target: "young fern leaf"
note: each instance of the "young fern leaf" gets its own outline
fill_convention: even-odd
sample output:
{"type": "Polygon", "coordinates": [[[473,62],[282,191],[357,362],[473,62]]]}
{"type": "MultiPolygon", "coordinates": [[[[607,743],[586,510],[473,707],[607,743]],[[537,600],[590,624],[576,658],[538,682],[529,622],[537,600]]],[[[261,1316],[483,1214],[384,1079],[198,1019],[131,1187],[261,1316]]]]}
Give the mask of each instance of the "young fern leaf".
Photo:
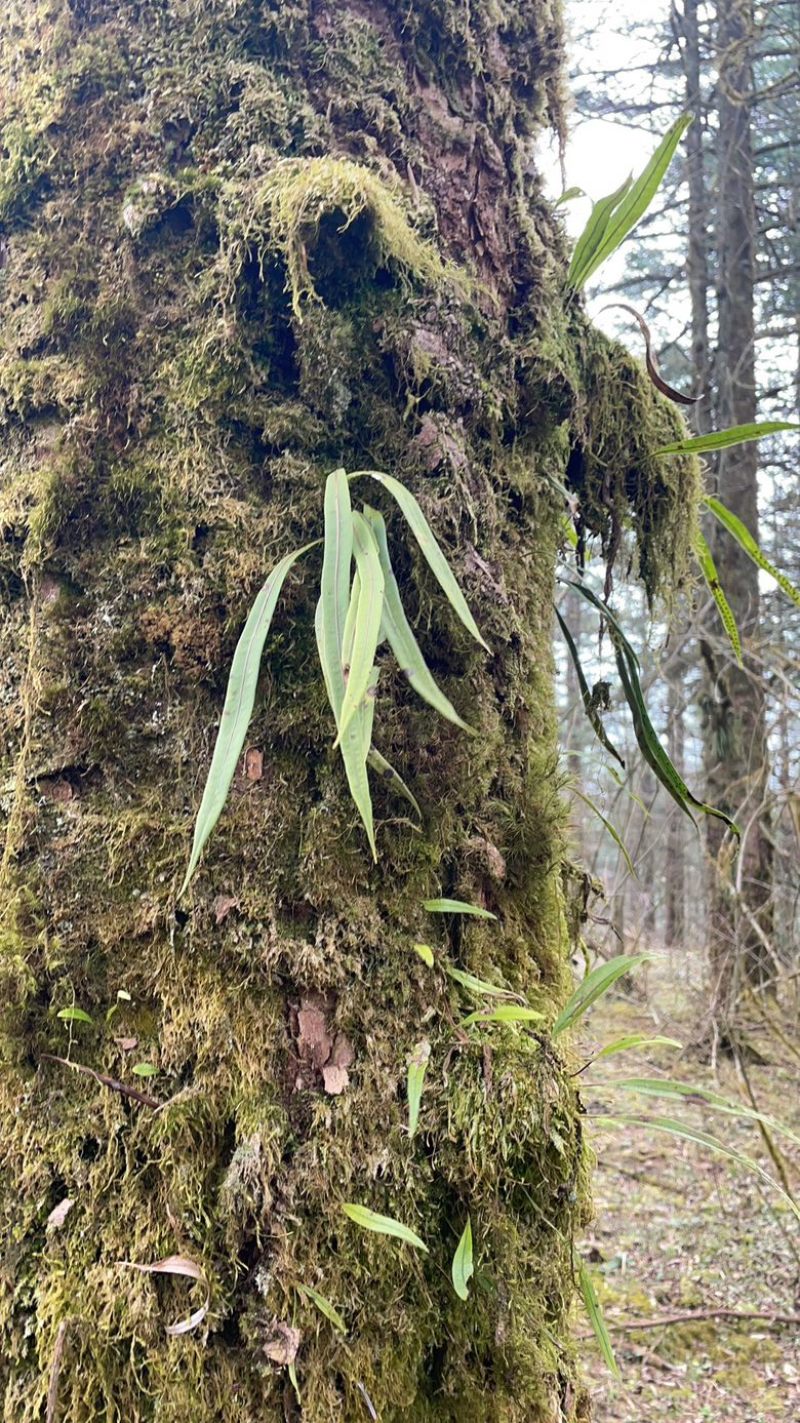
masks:
{"type": "Polygon", "coordinates": [[[511,990],[491,983],[473,975],[452,965],[445,964],[444,968],[447,975],[477,997],[488,996],[511,998],[520,997],[511,990]]]}
{"type": "Polygon", "coordinates": [[[384,580],[374,536],[361,514],[352,512],[353,550],[356,558],[357,572],[345,625],[342,652],[342,668],[345,688],[338,724],[337,746],[367,694],[378,644],[383,608],[384,580]],[[354,598],[356,602],[355,611],[351,612],[354,598]]]}
{"type": "Polygon", "coordinates": [[[455,1292],[462,1301],[466,1301],[469,1296],[469,1283],[474,1273],[473,1239],[470,1216],[468,1218],[454,1255],[451,1268],[451,1276],[455,1292]]]}
{"type": "Polygon", "coordinates": [[[775,581],[784,593],[796,606],[800,606],[800,590],[767,559],[757,542],[742,521],[717,499],[711,496],[706,496],[703,501],[709,510],[734,539],[755,564],[775,581]]]}
{"type": "Polygon", "coordinates": [[[437,898],[424,901],[423,906],[428,912],[435,913],[462,914],[495,921],[497,916],[485,909],[460,900],[445,898],[437,898]]]}
{"type": "Polygon", "coordinates": [[[408,1122],[409,1138],[413,1138],[417,1130],[424,1080],[431,1052],[431,1045],[429,1041],[424,1040],[417,1044],[409,1058],[408,1062],[407,1077],[408,1122]]]}
{"type": "Polygon", "coordinates": [[[357,1203],[345,1203],[340,1207],[346,1216],[363,1229],[380,1234],[396,1238],[428,1254],[428,1248],[417,1234],[407,1227],[393,1218],[381,1215],[357,1203]]]}
{"type": "Polygon", "coordinates": [[[340,1334],[346,1335],[347,1327],[341,1315],[330,1302],[314,1288],[306,1284],[298,1284],[296,1288],[302,1297],[311,1301],[340,1334]]]}
{"type": "MultiPolygon", "coordinates": [[[[365,828],[373,857],[377,861],[371,798],[367,772],[366,729],[360,716],[350,723],[342,738],[340,748],[351,795],[365,828]]],[[[330,701],[334,711],[342,703],[336,700],[338,693],[343,697],[343,681],[330,682],[325,669],[325,631],[323,625],[323,605],[321,599],[317,606],[315,626],[318,649],[330,701]]],[[[366,708],[366,714],[371,716],[372,708],[366,708]]],[[[371,734],[371,720],[368,728],[371,734]]]]}
{"type": "Polygon", "coordinates": [[[397,503],[429,566],[453,609],[464,626],[486,651],[490,651],[480,632],[458,584],[415,496],[401,483],[393,477],[378,471],[362,470],[350,475],[351,479],[367,476],[372,477],[390,493],[397,503]]]}
{"type": "Polygon", "coordinates": [[[655,455],[660,456],[672,454],[699,454],[710,453],[757,440],[766,436],[784,431],[800,431],[800,424],[778,420],[733,426],[724,430],[686,438],[666,445],[654,451],[655,455]]]}
{"type": "Polygon", "coordinates": [[[660,741],[650,720],[640,682],[638,657],[610,608],[585,584],[577,580],[566,580],[601,613],[609,630],[621,683],[631,714],[636,739],[643,757],[656,777],[687,816],[694,822],[692,808],[721,820],[738,836],[740,832],[734,821],[724,812],[701,801],[694,796],[678,772],[660,741]]]}
{"type": "Polygon", "coordinates": [[[661,184],[680,141],[692,120],[691,115],[683,115],[674,123],[660,143],[640,176],[633,182],[629,179],[616,193],[596,204],[583,235],[576,245],[568,275],[568,284],[576,289],[582,287],[588,279],[622,243],[648,209],[661,184]]]}
{"type": "Polygon", "coordinates": [[[697,529],[695,536],[695,552],[706,583],[717,607],[722,622],[739,666],[743,667],[741,640],[735,618],[721,585],[711,550],[702,533],[697,529]]]}
{"type": "Polygon", "coordinates": [[[606,750],[625,768],[625,761],[610,740],[606,731],[601,717],[593,701],[591,692],[580,661],[576,645],[569,628],[557,607],[555,607],[556,616],[567,646],[576,673],[584,709],[587,717],[597,738],[606,750]]]}
{"type": "Polygon", "coordinates": [[[210,768],[197,817],[189,863],[178,897],[182,897],[191,881],[203,850],[222,812],[245,741],[253,710],[263,649],[278,599],[288,572],[297,560],[316,545],[316,541],[286,555],[270,574],[254,602],[233,656],[223,710],[210,768]]]}
{"type": "Polygon", "coordinates": [[[552,1030],[552,1036],[556,1037],[573,1026],[598,999],[603,996],[620,978],[636,969],[650,958],[647,954],[618,956],[598,966],[587,974],[570,997],[556,1020],[552,1030]]]}
{"type": "Polygon", "coordinates": [[[578,1277],[581,1293],[589,1320],[605,1362],[615,1377],[620,1378],[620,1373],[609,1334],[590,1272],[584,1261],[581,1258],[578,1262],[578,1277]]]}
{"type": "Polygon", "coordinates": [[[366,506],[363,513],[377,544],[384,581],[383,630],[401,669],[416,692],[444,717],[466,731],[473,732],[438,686],[425,661],[403,608],[398,587],[391,564],[384,520],[378,511],[366,506]]]}

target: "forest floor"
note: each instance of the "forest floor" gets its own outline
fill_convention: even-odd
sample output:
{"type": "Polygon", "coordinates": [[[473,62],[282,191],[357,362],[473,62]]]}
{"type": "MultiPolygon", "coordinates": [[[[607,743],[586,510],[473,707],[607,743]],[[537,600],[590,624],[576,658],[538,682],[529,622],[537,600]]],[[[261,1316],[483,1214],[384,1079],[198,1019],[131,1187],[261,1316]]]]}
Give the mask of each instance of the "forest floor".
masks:
{"type": "MultiPolygon", "coordinates": [[[[597,1159],[595,1182],[596,1218],[583,1243],[616,1354],[622,1379],[616,1381],[604,1363],[590,1331],[583,1343],[585,1372],[590,1380],[596,1423],[702,1423],[767,1423],[800,1420],[800,1323],[690,1316],[724,1310],[800,1316],[800,1223],[785,1198],[738,1162],[645,1125],[589,1128],[597,1159]],[[656,1327],[636,1331],[619,1327],[633,1320],[646,1320],[656,1327]]],[[[635,1095],[612,1085],[624,1078],[670,1077],[747,1103],[745,1086],[730,1062],[719,1059],[715,1068],[691,1051],[659,1047],[619,1053],[589,1067],[583,1075],[582,1099],[588,1114],[679,1119],[714,1136],[776,1175],[757,1126],[702,1104],[635,1095]]],[[[587,1018],[583,1039],[588,1058],[600,1046],[629,1033],[665,1034],[688,1045],[696,1035],[701,1002],[699,966],[684,962],[678,973],[666,961],[653,963],[637,981],[632,998],[611,992],[587,1018]]],[[[768,1062],[745,1069],[759,1109],[800,1134],[800,1056],[794,1056],[792,1042],[800,1043],[797,1026],[782,1019],[786,1043],[766,1034],[754,1015],[747,1036],[768,1062]]],[[[789,1184],[800,1201],[800,1148],[778,1136],[789,1184]]]]}

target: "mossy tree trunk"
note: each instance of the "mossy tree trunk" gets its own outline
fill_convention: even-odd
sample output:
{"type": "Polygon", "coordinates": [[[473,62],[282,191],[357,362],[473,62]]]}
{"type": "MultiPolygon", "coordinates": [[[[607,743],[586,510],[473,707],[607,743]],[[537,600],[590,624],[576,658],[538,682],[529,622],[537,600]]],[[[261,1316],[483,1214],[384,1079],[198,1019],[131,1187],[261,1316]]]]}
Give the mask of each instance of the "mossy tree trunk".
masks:
{"type": "Polygon", "coordinates": [[[531,145],[544,125],[562,125],[559,5],[543,0],[475,6],[450,0],[11,0],[0,23],[2,92],[0,335],[2,658],[2,1221],[0,1376],[7,1422],[311,1420],[379,1418],[549,1423],[585,1416],[570,1337],[574,1236],[587,1210],[580,1108],[563,1047],[519,1029],[459,1030],[471,1003],[441,969],[450,963],[529,995],[550,1021],[569,984],[549,638],[561,505],[550,481],[570,479],[587,529],[610,538],[630,505],[648,582],[680,553],[695,471],[647,456],[675,427],[633,362],[595,335],[564,290],[563,238],[538,190],[531,145]],[[437,720],[383,658],[374,740],[409,783],[424,811],[421,830],[389,787],[374,786],[380,861],[373,866],[339,761],[313,643],[318,553],[292,573],[270,641],[247,758],[189,897],[176,903],[233,647],[255,592],[280,554],[320,534],[323,479],[335,467],[389,469],[417,493],[478,616],[491,656],[466,639],[387,504],[402,590],[431,667],[477,737],[437,720]],[[194,1332],[170,1338],[164,1330],[203,1288],[126,1270],[177,1253],[199,1263],[211,1287],[210,1314],[194,1332]],[[429,1255],[357,1229],[339,1210],[347,1200],[401,1220],[426,1239],[429,1255]],[[405,1087],[408,1055],[425,1039],[431,1048],[418,1135],[409,1141],[405,1087]],[[453,1293],[449,1262],[469,1214],[479,1271],[466,1304],[453,1293]],[[443,893],[487,906],[496,921],[433,919],[421,901],[443,893]],[[165,1102],[159,1111],[51,1058],[65,1057],[165,1102]],[[314,1287],[345,1315],[344,1338],[297,1286],[314,1287]],[[434,946],[433,971],[412,952],[417,940],[434,946]],[[294,1350],[301,1405],[286,1375],[294,1350]],[[159,1069],[149,1082],[132,1073],[144,1061],[159,1069]],[[93,1021],[58,1018],[75,1006],[93,1021]]]}

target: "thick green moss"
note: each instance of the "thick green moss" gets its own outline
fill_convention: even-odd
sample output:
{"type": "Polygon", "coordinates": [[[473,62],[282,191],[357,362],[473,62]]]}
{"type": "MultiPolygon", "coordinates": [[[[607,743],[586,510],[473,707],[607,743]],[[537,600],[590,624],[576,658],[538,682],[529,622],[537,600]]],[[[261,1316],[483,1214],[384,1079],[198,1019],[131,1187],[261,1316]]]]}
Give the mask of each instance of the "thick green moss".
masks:
{"type": "Polygon", "coordinates": [[[0,22],[0,78],[11,95],[6,146],[12,159],[20,123],[35,135],[33,182],[9,167],[0,299],[0,411],[3,421],[0,570],[6,615],[0,635],[0,804],[7,824],[2,876],[2,1213],[7,1266],[0,1276],[0,1375],[7,1421],[42,1417],[60,1330],[59,1416],[70,1422],[361,1418],[366,1390],[384,1421],[546,1423],[584,1412],[570,1339],[572,1235],[587,1211],[587,1167],[573,1078],[546,1036],[492,1027],[483,1043],[457,1026],[468,1005],[441,968],[443,958],[528,993],[551,1019],[570,980],[550,647],[552,583],[561,514],[552,481],[573,483],[587,527],[613,548],[616,522],[631,515],[649,588],[678,577],[691,514],[692,472],[673,463],[667,483],[646,452],[671,421],[623,352],[600,341],[563,297],[562,239],[530,176],[526,143],[545,115],[560,123],[560,28],[551,4],[361,6],[338,25],[310,4],[27,0],[0,22]],[[325,473],[338,466],[389,468],[414,489],[479,617],[491,658],[466,638],[389,503],[384,505],[405,602],[435,676],[479,735],[470,739],[433,716],[383,653],[375,742],[409,782],[424,811],[420,828],[388,787],[374,787],[381,862],[373,868],[341,770],[314,651],[315,559],[290,577],[272,633],[250,741],[264,755],[261,778],[240,776],[187,904],[175,904],[234,644],[265,570],[290,546],[318,535],[325,473]],[[189,1306],[189,1286],[126,1269],[179,1251],[202,1263],[212,1292],[209,1318],[195,1334],[170,1339],[163,1328],[189,1306]],[[405,1220],[427,1239],[430,1257],[358,1232],[338,1208],[349,1199],[405,1220]],[[157,1113],[48,1058],[63,1055],[134,1086],[133,1061],[157,1062],[157,1113]],[[449,1263],[467,1211],[476,1234],[478,1273],[466,1306],[451,1291],[449,1263]],[[423,1037],[432,1045],[418,1135],[407,1139],[406,1058],[423,1037]],[[344,1091],[332,1095],[302,1026],[308,1013],[348,1061],[344,1091]],[[487,903],[496,923],[433,921],[420,904],[438,892],[487,903]],[[270,1343],[278,1325],[298,1328],[302,1416],[270,1343]],[[346,1339],[298,1292],[312,1284],[346,1314],[346,1339]],[[434,945],[438,967],[428,971],[410,949],[416,939],[434,945]],[[94,1020],[67,1026],[57,1013],[75,1002],[94,1020]],[[74,1203],[60,1226],[48,1218],[66,1197],[74,1203]],[[58,91],[57,119],[35,97],[58,91]]]}

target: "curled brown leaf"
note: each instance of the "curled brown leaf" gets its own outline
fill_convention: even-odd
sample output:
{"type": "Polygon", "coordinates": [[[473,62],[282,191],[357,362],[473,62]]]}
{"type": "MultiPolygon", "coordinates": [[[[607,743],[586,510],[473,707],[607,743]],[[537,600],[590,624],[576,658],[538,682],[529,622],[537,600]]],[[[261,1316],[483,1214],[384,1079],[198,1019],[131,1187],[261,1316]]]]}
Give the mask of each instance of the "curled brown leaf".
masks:
{"type": "Polygon", "coordinates": [[[205,1286],[206,1294],[204,1303],[187,1318],[166,1327],[166,1333],[173,1337],[182,1335],[195,1329],[201,1324],[207,1315],[210,1302],[210,1292],[204,1273],[200,1266],[186,1256],[174,1255],[149,1264],[126,1261],[119,1262],[122,1267],[135,1269],[141,1273],[175,1275],[200,1282],[205,1286]]]}
{"type": "Polygon", "coordinates": [[[688,406],[696,403],[703,398],[702,395],[696,396],[685,395],[668,384],[663,377],[652,349],[652,338],[648,324],[638,311],[627,303],[615,302],[607,305],[603,310],[620,309],[630,314],[636,321],[644,337],[646,352],[645,358],[647,371],[653,384],[666,397],[676,403],[688,406]]]}

